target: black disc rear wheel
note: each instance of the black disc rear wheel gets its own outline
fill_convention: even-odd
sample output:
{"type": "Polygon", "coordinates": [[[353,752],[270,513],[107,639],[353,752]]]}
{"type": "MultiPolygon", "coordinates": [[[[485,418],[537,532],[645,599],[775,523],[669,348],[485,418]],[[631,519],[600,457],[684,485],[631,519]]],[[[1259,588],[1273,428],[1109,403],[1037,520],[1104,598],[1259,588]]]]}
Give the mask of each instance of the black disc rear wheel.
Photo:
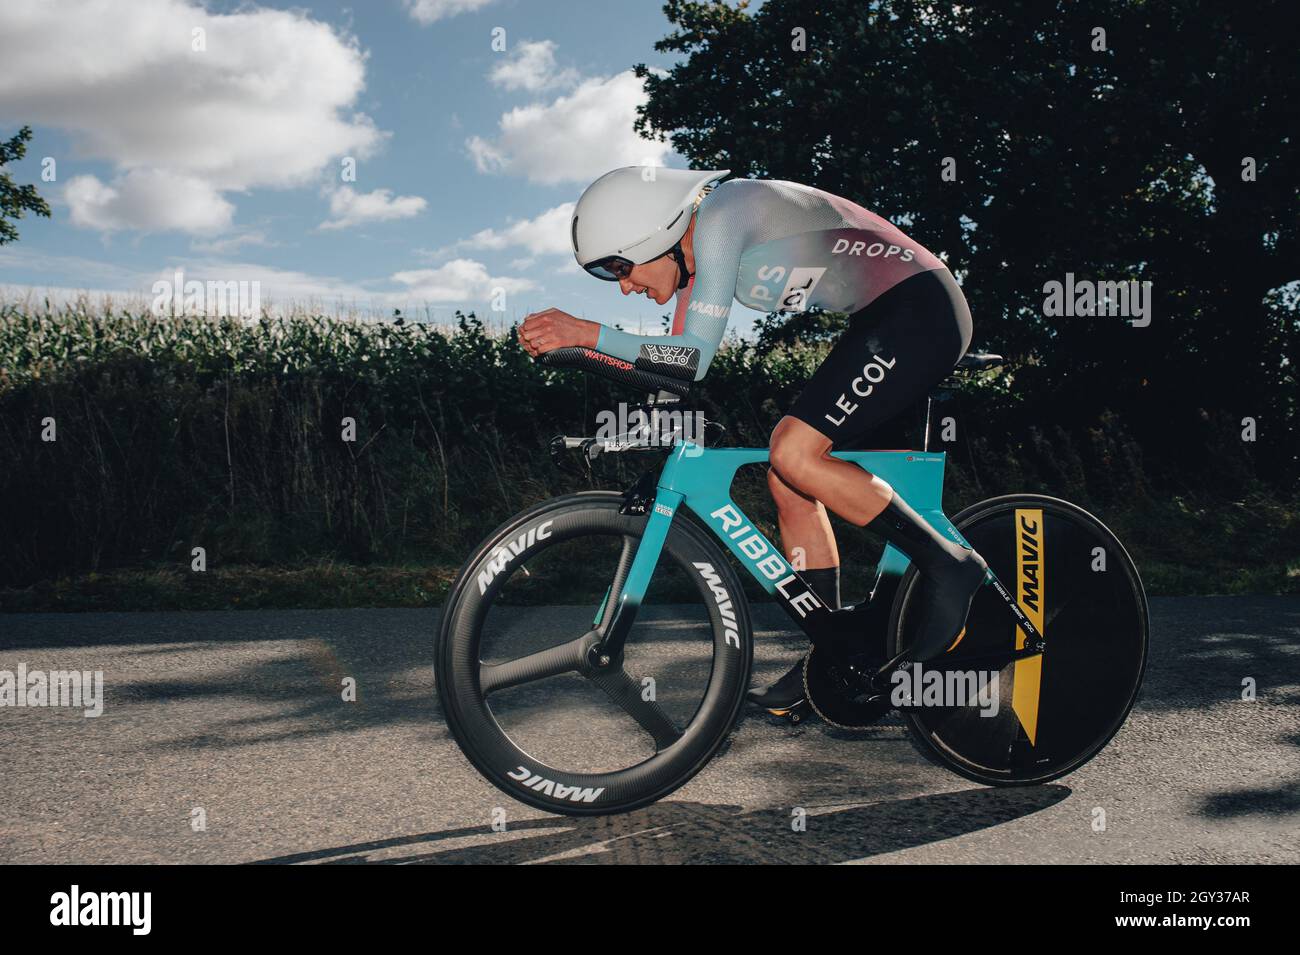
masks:
{"type": "MultiPolygon", "coordinates": [[[[1098,753],[1121,727],[1137,696],[1147,657],[1148,605],[1136,568],[1116,537],[1098,519],[1068,502],[1040,495],[1014,495],[985,501],[962,512],[952,521],[1041,630],[1046,650],[1039,656],[1003,663],[996,656],[1022,644],[1025,636],[992,586],[983,587],[975,598],[964,635],[946,654],[923,666],[942,675],[945,687],[974,686],[987,677],[985,695],[959,702],[936,691],[931,705],[911,706],[904,710],[912,737],[924,755],[968,778],[993,786],[1042,783],[1073,771],[1098,753]]],[[[919,579],[912,568],[902,581],[890,629],[895,653],[910,645],[917,614],[919,579]]]]}

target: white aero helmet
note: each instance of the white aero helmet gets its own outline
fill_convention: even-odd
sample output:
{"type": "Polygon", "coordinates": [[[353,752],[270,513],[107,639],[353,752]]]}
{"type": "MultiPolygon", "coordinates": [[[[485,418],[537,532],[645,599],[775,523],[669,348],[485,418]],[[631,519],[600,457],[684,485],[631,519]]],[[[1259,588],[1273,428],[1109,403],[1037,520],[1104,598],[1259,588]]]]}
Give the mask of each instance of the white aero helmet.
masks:
{"type": "Polygon", "coordinates": [[[677,259],[680,272],[679,288],[685,287],[689,278],[678,243],[688,228],[693,212],[712,184],[728,175],[730,170],[686,170],[647,166],[629,166],[610,171],[591,184],[578,200],[570,228],[576,260],[587,271],[603,280],[616,281],[625,276],[632,266],[649,262],[671,251],[677,259]]]}

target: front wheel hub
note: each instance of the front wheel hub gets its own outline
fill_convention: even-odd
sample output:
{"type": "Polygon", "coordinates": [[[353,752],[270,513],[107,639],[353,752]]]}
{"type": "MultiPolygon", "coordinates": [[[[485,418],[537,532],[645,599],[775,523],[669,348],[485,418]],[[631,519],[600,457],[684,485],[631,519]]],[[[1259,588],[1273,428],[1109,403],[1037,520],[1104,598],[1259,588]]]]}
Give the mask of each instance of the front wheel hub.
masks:
{"type": "Polygon", "coordinates": [[[594,631],[588,635],[590,642],[586,650],[585,656],[588,664],[591,668],[598,670],[606,670],[616,667],[618,663],[609,653],[605,647],[601,635],[594,631]]]}

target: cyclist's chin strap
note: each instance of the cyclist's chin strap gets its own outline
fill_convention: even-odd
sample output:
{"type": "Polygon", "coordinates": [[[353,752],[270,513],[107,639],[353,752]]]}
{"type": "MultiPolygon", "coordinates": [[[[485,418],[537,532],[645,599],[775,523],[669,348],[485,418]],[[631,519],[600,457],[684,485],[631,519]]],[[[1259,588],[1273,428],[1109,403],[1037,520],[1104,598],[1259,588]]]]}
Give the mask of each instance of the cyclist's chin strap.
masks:
{"type": "Polygon", "coordinates": [[[692,276],[688,271],[680,241],[672,248],[671,253],[674,257],[679,269],[679,283],[677,288],[679,290],[686,288],[692,276]]]}

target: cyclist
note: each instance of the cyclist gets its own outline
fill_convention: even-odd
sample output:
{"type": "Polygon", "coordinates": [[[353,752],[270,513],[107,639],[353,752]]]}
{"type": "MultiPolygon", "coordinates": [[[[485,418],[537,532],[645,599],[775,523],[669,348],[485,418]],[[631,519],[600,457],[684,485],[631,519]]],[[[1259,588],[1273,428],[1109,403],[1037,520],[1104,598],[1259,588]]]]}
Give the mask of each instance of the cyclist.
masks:
{"type": "MultiPolygon", "coordinates": [[[[909,557],[921,574],[924,611],[911,658],[923,662],[943,653],[960,633],[987,566],[978,554],[939,533],[877,476],[831,456],[926,395],[950,371],[969,346],[973,325],[963,294],[943,262],[888,221],[846,199],[796,182],[726,178],[730,171],[626,167],[605,174],[586,189],[575,207],[571,230],[576,261],[597,278],[618,283],[624,295],[643,294],[661,306],[677,295],[671,335],[649,337],[634,335],[550,308],[527,317],[520,330],[521,345],[534,357],[559,347],[586,346],[654,371],[703,378],[725,332],[733,299],[763,311],[801,311],[813,306],[851,314],[850,323],[771,436],[768,484],[776,505],[781,542],[789,558],[798,547],[805,554],[803,575],[820,599],[834,609],[839,607],[839,557],[826,509],[883,537],[909,557]]],[[[749,700],[776,712],[796,705],[803,696],[802,661],[771,686],[750,690],[749,700]]]]}

